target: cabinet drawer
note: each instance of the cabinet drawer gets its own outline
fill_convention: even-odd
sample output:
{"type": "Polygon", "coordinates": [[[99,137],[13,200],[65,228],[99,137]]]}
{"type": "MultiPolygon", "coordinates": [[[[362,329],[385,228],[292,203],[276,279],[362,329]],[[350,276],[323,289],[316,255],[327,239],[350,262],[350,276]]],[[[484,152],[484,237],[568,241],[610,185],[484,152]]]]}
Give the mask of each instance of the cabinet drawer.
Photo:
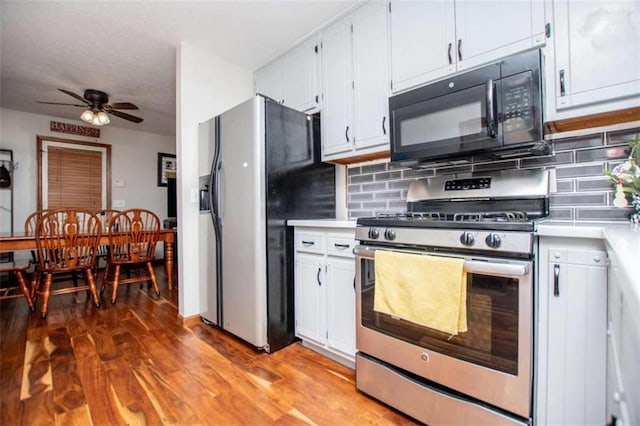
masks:
{"type": "Polygon", "coordinates": [[[354,258],[353,249],[355,246],[355,242],[354,235],[348,235],[330,234],[328,238],[327,253],[329,255],[354,258]]]}
{"type": "Polygon", "coordinates": [[[608,260],[606,251],[590,250],[570,250],[552,247],[549,251],[549,261],[552,262],[564,263],[581,265],[602,266],[608,266],[608,260]]]}
{"type": "Polygon", "coordinates": [[[295,243],[295,251],[325,254],[325,235],[320,233],[300,232],[296,232],[295,243]]]}

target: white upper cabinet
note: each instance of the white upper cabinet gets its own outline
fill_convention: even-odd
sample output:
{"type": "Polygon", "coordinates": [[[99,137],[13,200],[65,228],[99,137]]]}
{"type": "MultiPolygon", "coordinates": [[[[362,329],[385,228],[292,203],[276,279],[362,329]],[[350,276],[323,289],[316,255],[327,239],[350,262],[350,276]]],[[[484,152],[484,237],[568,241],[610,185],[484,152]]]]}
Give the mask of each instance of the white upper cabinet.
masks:
{"type": "Polygon", "coordinates": [[[353,82],[351,60],[351,25],[350,20],[344,19],[335,23],[323,31],[322,42],[322,56],[323,105],[322,112],[322,153],[323,157],[352,150],[353,146],[353,128],[351,124],[352,104],[352,86],[353,82]]]}
{"type": "Polygon", "coordinates": [[[320,92],[318,75],[320,58],[318,41],[315,37],[307,40],[293,49],[284,56],[282,61],[283,65],[283,85],[284,101],[285,105],[300,111],[310,111],[318,106],[320,92]]]}
{"type": "Polygon", "coordinates": [[[272,62],[255,72],[255,90],[256,92],[274,99],[280,103],[284,103],[283,81],[281,61],[277,60],[272,62]]]}
{"type": "MultiPolygon", "coordinates": [[[[550,64],[555,73],[551,81],[554,86],[546,88],[554,94],[555,107],[558,111],[618,99],[629,99],[640,94],[640,3],[636,0],[596,1],[574,0],[555,0],[553,12],[554,25],[552,29],[555,45],[555,66],[550,64]]],[[[587,111],[591,113],[603,111],[587,111]]],[[[635,106],[639,105],[636,98],[635,106]]]]}
{"type": "Polygon", "coordinates": [[[387,15],[385,2],[375,1],[366,4],[341,20],[322,31],[322,75],[323,87],[322,110],[322,139],[323,143],[322,160],[329,161],[388,150],[388,107],[389,81],[387,15]]]}
{"type": "Polygon", "coordinates": [[[390,10],[391,67],[392,73],[392,91],[399,91],[445,75],[455,71],[455,14],[453,1],[447,0],[435,0],[433,1],[396,1],[391,3],[390,10]]]}
{"type": "Polygon", "coordinates": [[[542,0],[517,1],[491,1],[457,0],[455,4],[457,63],[458,70],[474,67],[514,53],[528,49],[545,43],[544,4],[542,0]]]}
{"type": "Polygon", "coordinates": [[[457,0],[436,0],[432,1],[392,1],[390,8],[392,91],[397,92],[437,79],[451,73],[486,63],[545,43],[544,1],[540,0],[509,1],[457,0]]]}
{"type": "Polygon", "coordinates": [[[352,40],[353,46],[354,110],[353,120],[356,149],[380,145],[388,145],[389,140],[388,131],[389,127],[388,118],[389,74],[387,23],[386,6],[384,2],[374,2],[360,9],[354,16],[352,40]]]}
{"type": "Polygon", "coordinates": [[[318,37],[312,37],[296,46],[282,56],[255,72],[255,80],[256,92],[263,94],[299,111],[312,111],[319,108],[320,93],[319,82],[320,58],[318,37]]]}

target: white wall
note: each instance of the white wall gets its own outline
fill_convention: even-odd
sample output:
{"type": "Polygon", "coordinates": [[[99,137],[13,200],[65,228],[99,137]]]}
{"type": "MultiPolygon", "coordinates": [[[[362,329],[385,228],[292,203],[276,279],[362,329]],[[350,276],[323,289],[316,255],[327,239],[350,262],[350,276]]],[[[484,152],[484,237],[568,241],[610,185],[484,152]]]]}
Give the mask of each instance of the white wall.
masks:
{"type": "MultiPolygon", "coordinates": [[[[163,220],[167,215],[167,187],[157,187],[157,152],[175,153],[176,137],[136,131],[116,127],[113,120],[111,124],[101,128],[100,138],[91,138],[50,131],[50,121],[57,121],[85,125],[84,122],[5,109],[1,109],[2,123],[0,130],[0,147],[13,150],[13,159],[18,164],[13,177],[14,193],[14,230],[22,230],[27,216],[37,208],[37,172],[36,135],[75,140],[89,141],[111,145],[111,179],[122,179],[126,181],[126,187],[112,187],[112,200],[124,200],[126,207],[140,207],[152,210],[163,220]]],[[[0,229],[1,233],[9,229],[0,229]]],[[[5,215],[4,209],[0,214],[5,215]]]]}
{"type": "Polygon", "coordinates": [[[200,287],[207,284],[208,277],[200,277],[198,249],[201,238],[208,238],[206,233],[199,229],[199,206],[197,200],[191,202],[190,197],[194,190],[197,196],[199,172],[198,124],[219,114],[252,96],[253,92],[253,71],[233,64],[198,49],[186,43],[182,43],[177,50],[176,82],[177,117],[178,209],[179,295],[179,312],[182,317],[191,317],[201,313],[200,298],[200,287]]]}

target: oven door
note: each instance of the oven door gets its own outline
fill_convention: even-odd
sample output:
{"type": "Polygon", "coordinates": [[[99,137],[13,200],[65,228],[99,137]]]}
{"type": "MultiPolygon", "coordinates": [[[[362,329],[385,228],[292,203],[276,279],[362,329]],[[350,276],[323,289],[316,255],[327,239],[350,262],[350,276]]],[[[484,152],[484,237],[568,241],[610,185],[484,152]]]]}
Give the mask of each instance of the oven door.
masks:
{"type": "MultiPolygon", "coordinates": [[[[454,336],[385,314],[374,311],[375,271],[375,251],[392,249],[360,245],[353,250],[356,255],[357,336],[357,349],[361,352],[435,383],[528,419],[531,414],[532,374],[532,335],[533,296],[532,291],[533,274],[531,261],[481,257],[448,255],[465,258],[464,270],[467,274],[467,309],[468,331],[454,336]]],[[[411,253],[427,253],[406,250],[411,253]]]]}

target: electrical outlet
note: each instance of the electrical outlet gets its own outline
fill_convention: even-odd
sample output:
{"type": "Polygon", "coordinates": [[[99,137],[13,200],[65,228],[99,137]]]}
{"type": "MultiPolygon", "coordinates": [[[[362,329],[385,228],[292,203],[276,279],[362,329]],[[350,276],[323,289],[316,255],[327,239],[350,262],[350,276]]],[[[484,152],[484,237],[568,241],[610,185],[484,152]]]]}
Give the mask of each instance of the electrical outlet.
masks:
{"type": "Polygon", "coordinates": [[[119,199],[117,200],[113,200],[113,208],[122,208],[126,207],[126,205],[125,200],[119,199]]]}
{"type": "Polygon", "coordinates": [[[114,179],[113,182],[113,186],[116,187],[125,187],[126,185],[126,181],[123,179],[114,179]]]}

